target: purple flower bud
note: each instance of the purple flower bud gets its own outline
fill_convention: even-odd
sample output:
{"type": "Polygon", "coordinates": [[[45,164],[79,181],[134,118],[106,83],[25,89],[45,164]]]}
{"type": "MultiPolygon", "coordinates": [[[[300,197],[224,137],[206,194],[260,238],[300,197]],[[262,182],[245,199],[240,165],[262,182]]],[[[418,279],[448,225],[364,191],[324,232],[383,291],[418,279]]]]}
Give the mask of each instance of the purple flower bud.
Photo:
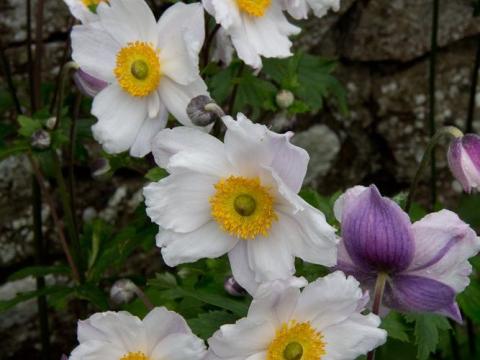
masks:
{"type": "Polygon", "coordinates": [[[240,286],[234,278],[232,275],[225,280],[224,284],[224,288],[226,292],[230,295],[237,297],[241,297],[246,295],[246,291],[240,286]]]}
{"type": "Polygon", "coordinates": [[[396,272],[401,271],[408,267],[413,257],[414,247],[410,221],[408,217],[395,202],[387,198],[382,197],[376,187],[372,185],[352,201],[347,211],[342,212],[342,236],[347,251],[354,262],[366,270],[389,272],[396,272]]]}
{"type": "Polygon", "coordinates": [[[51,144],[51,138],[50,134],[46,131],[42,129],[41,129],[34,132],[31,137],[31,143],[32,147],[39,150],[43,150],[49,148],[51,144]]]}
{"type": "Polygon", "coordinates": [[[137,287],[131,280],[127,279],[121,279],[116,281],[113,285],[110,290],[110,297],[114,304],[124,304],[128,303],[133,300],[136,295],[136,291],[137,287]]]}
{"type": "Polygon", "coordinates": [[[448,152],[448,160],[449,166],[454,176],[462,185],[465,191],[469,193],[474,189],[478,189],[480,186],[480,136],[473,134],[468,134],[459,138],[455,138],[451,143],[448,152]]]}
{"type": "Polygon", "coordinates": [[[99,92],[105,88],[109,84],[104,81],[94,77],[91,75],[85,72],[80,68],[75,73],[73,77],[76,84],[81,93],[87,96],[92,97],[96,96],[99,92]]]}

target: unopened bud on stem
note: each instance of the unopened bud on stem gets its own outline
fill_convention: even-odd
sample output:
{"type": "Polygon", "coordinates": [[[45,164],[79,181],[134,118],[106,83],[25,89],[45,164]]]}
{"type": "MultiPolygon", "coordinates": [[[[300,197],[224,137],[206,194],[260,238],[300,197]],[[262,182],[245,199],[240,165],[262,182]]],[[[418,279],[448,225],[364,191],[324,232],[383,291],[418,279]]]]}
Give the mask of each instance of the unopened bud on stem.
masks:
{"type": "Polygon", "coordinates": [[[224,112],[210,97],[203,95],[192,98],[187,107],[187,113],[190,119],[194,125],[201,126],[206,126],[214,122],[218,118],[222,118],[225,114],[224,112]]]}
{"type": "Polygon", "coordinates": [[[51,144],[51,138],[50,134],[46,131],[42,129],[41,129],[34,132],[31,137],[31,143],[32,147],[38,150],[43,150],[48,148],[51,144]]]}
{"type": "Polygon", "coordinates": [[[277,93],[276,98],[276,102],[278,106],[282,109],[286,109],[292,105],[295,99],[293,94],[291,91],[287,90],[282,90],[277,93]]]}
{"type": "Polygon", "coordinates": [[[230,295],[237,297],[241,297],[246,295],[246,291],[237,283],[233,276],[230,276],[225,280],[224,284],[224,288],[226,292],[230,295]]]}

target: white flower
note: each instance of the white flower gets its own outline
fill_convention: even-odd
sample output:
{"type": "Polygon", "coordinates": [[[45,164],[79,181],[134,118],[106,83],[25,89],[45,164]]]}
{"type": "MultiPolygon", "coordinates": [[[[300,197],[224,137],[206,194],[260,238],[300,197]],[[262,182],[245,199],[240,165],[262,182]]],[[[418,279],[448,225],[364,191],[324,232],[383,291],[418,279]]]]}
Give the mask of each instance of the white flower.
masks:
{"type": "Polygon", "coordinates": [[[94,98],[92,112],[99,120],[92,128],[94,137],[103,145],[105,150],[110,153],[118,153],[130,149],[131,156],[145,156],[151,149],[151,141],[154,135],[165,126],[169,113],[176,117],[182,124],[192,126],[186,112],[187,105],[191,98],[203,94],[208,94],[205,84],[199,75],[198,62],[198,54],[204,40],[204,19],[203,10],[200,4],[191,4],[177,3],[164,12],[157,25],[153,14],[144,0],[109,0],[109,5],[104,2],[98,5],[97,10],[99,21],[93,24],[76,26],[72,33],[73,58],[86,73],[110,84],[94,98]]]}
{"type": "Polygon", "coordinates": [[[255,68],[260,68],[262,64],[260,55],[269,58],[283,58],[291,55],[290,49],[292,44],[288,37],[299,33],[301,29],[289,23],[282,11],[280,0],[201,0],[207,12],[210,13],[227,33],[231,39],[239,57],[247,64],[255,68]]]}
{"type": "Polygon", "coordinates": [[[153,153],[159,166],[167,169],[171,175],[158,182],[148,185],[144,190],[147,212],[151,219],[163,229],[157,236],[157,245],[162,248],[162,254],[166,263],[171,266],[204,258],[216,258],[228,252],[234,278],[251,294],[260,282],[289,277],[295,272],[294,262],[295,256],[309,262],[329,266],[336,265],[336,237],[333,228],[326,222],[323,214],[308,204],[297,195],[302,185],[309,159],[307,151],[290,144],[291,132],[281,135],[268,130],[265,126],[253,123],[240,113],[237,121],[226,115],[223,120],[227,128],[224,143],[212,136],[194,129],[182,127],[161,131],[153,141],[153,153]]]}
{"type": "Polygon", "coordinates": [[[98,21],[98,16],[96,13],[96,9],[98,5],[102,2],[107,2],[107,0],[64,0],[70,11],[73,16],[77,19],[83,23],[90,23],[98,21]]]}
{"type": "Polygon", "coordinates": [[[78,338],[79,344],[71,353],[70,360],[163,360],[200,360],[204,358],[206,349],[203,341],[193,334],[184,319],[179,315],[162,307],[154,308],[143,320],[126,312],[112,312],[96,313],[86,320],[78,322],[78,338]]]}
{"type": "Polygon", "coordinates": [[[310,8],[316,17],[322,17],[326,15],[331,8],[334,11],[338,11],[340,7],[340,0],[281,0],[282,4],[282,8],[287,11],[290,15],[296,19],[307,19],[310,8]]]}
{"type": "Polygon", "coordinates": [[[213,45],[213,49],[211,57],[212,61],[217,62],[215,61],[220,61],[226,66],[230,65],[233,57],[234,49],[231,40],[226,31],[221,27],[217,32],[214,37],[213,45]]]}
{"type": "Polygon", "coordinates": [[[262,284],[255,295],[246,317],[231,325],[224,325],[208,340],[209,350],[205,360],[281,360],[309,359],[314,360],[352,360],[383,344],[386,340],[387,334],[385,330],[378,328],[381,319],[374,314],[364,315],[360,314],[369,298],[362,293],[357,281],[352,277],[347,277],[341,272],[337,271],[306,286],[302,291],[297,287],[278,281],[262,284]]]}

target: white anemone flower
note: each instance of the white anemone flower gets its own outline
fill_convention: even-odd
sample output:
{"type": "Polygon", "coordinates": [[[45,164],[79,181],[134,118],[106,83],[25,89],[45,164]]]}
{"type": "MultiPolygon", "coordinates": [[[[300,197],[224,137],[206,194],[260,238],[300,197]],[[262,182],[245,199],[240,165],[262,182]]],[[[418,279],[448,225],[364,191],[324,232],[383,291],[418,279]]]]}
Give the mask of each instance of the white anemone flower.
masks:
{"type": "Polygon", "coordinates": [[[355,277],[346,277],[342,272],[338,271],[307,285],[301,292],[298,287],[279,281],[262,284],[254,296],[246,318],[241,319],[232,325],[224,325],[208,340],[209,350],[205,360],[315,360],[352,360],[385,343],[387,335],[386,331],[379,328],[380,318],[375,314],[361,315],[369,297],[363,294],[355,277]]]}
{"type": "Polygon", "coordinates": [[[298,196],[306,171],[309,157],[306,151],[290,143],[291,132],[282,135],[272,132],[265,125],[254,124],[241,113],[236,121],[229,116],[224,116],[223,121],[227,128],[223,142],[210,135],[191,128],[181,127],[161,131],[153,141],[153,154],[158,165],[167,169],[170,175],[158,182],[149,184],[144,190],[148,216],[163,229],[157,236],[157,246],[161,247],[164,260],[170,266],[205,258],[214,258],[228,253],[233,275],[238,283],[251,294],[262,281],[288,278],[295,272],[294,259],[299,257],[308,262],[329,266],[336,265],[336,245],[338,240],[332,227],[328,225],[323,214],[298,196]]]}
{"type": "Polygon", "coordinates": [[[170,113],[184,125],[193,126],[186,113],[186,108],[191,98],[200,95],[208,95],[206,85],[199,75],[198,55],[204,40],[204,14],[200,4],[186,4],[179,2],[167,9],[157,23],[148,5],[142,0],[110,0],[97,5],[98,22],[74,27],[72,34],[73,58],[86,73],[110,84],[93,98],[92,114],[99,120],[92,128],[93,134],[108,153],[118,153],[130,149],[130,155],[141,157],[151,151],[151,139],[165,126],[170,113]]]}
{"type": "Polygon", "coordinates": [[[179,315],[161,306],[150,311],[143,320],[126,312],[110,312],[96,313],[86,320],[78,322],[78,338],[79,344],[71,353],[70,360],[162,360],[168,359],[181,360],[203,360],[206,352],[204,342],[192,333],[184,319],[179,315]]]}
{"type": "Polygon", "coordinates": [[[283,9],[287,11],[290,15],[296,19],[307,19],[311,9],[316,17],[322,17],[326,15],[329,10],[338,11],[340,8],[340,0],[281,0],[283,9]]]}
{"type": "Polygon", "coordinates": [[[106,2],[109,0],[64,0],[70,11],[72,15],[78,20],[83,23],[90,23],[98,21],[98,17],[96,13],[96,9],[98,5],[102,2],[106,2]]]}
{"type": "Polygon", "coordinates": [[[215,19],[227,33],[230,37],[239,57],[247,64],[256,69],[260,68],[262,64],[261,56],[269,58],[284,58],[291,55],[290,49],[292,44],[288,36],[298,34],[302,29],[289,23],[282,11],[282,5],[279,0],[201,0],[207,12],[211,14],[215,19]]]}

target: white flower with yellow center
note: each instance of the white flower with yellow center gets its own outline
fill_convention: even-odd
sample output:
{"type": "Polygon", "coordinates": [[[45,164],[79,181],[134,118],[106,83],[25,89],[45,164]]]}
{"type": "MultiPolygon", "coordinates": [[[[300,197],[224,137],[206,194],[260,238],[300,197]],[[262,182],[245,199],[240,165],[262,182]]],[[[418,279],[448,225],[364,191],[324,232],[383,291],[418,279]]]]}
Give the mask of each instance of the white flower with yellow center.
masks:
{"type": "Polygon", "coordinates": [[[204,360],[352,360],[383,344],[386,340],[387,334],[385,330],[378,328],[381,319],[374,314],[364,315],[360,314],[369,298],[361,292],[358,281],[338,271],[307,285],[302,291],[291,283],[280,281],[269,282],[261,285],[254,296],[246,318],[241,319],[232,325],[223,325],[208,341],[210,350],[204,360]]]}
{"type": "Polygon", "coordinates": [[[201,0],[207,12],[211,14],[226,32],[230,37],[240,59],[254,68],[260,68],[262,64],[261,56],[269,58],[283,58],[291,55],[290,49],[292,44],[288,36],[298,34],[301,29],[289,23],[282,11],[282,5],[279,0],[201,0]]]}
{"type": "Polygon", "coordinates": [[[290,15],[296,19],[307,19],[311,9],[316,17],[322,17],[326,15],[329,10],[338,11],[340,8],[340,0],[281,0],[283,9],[287,11],[290,15]]]}
{"type": "Polygon", "coordinates": [[[277,134],[258,124],[254,124],[240,113],[236,122],[230,115],[223,118],[227,130],[223,142],[210,135],[191,128],[181,127],[161,131],[154,140],[152,151],[159,166],[167,169],[171,175],[156,183],[149,184],[144,190],[147,213],[163,230],[157,235],[157,245],[162,248],[162,254],[166,263],[171,266],[204,258],[214,258],[228,253],[234,277],[240,285],[252,293],[260,282],[291,277],[295,270],[294,261],[296,256],[306,261],[331,267],[336,264],[336,237],[333,228],[327,223],[323,214],[308,204],[298,196],[306,171],[309,157],[305,150],[293,145],[289,141],[293,133],[277,134]]]}
{"type": "Polygon", "coordinates": [[[151,149],[151,139],[165,126],[169,112],[184,125],[193,126],[186,113],[186,108],[191,98],[207,93],[206,85],[199,76],[198,55],[204,40],[204,13],[200,4],[186,4],[179,2],[167,9],[157,23],[152,12],[144,0],[109,0],[98,5],[96,9],[99,21],[94,23],[74,27],[72,34],[73,58],[86,73],[109,84],[94,98],[92,112],[99,120],[92,128],[94,137],[103,145],[105,150],[110,153],[118,153],[130,149],[131,156],[145,156],[151,149]]]}
{"type": "Polygon", "coordinates": [[[108,0],[64,0],[70,11],[73,16],[77,19],[83,23],[89,23],[93,22],[98,21],[98,17],[96,13],[96,9],[101,2],[108,2],[108,0]]]}
{"type": "Polygon", "coordinates": [[[86,320],[79,322],[77,331],[79,344],[71,353],[70,360],[195,360],[203,360],[206,351],[204,342],[192,333],[184,319],[179,315],[161,306],[150,311],[143,320],[126,312],[112,312],[96,313],[86,320]]]}

